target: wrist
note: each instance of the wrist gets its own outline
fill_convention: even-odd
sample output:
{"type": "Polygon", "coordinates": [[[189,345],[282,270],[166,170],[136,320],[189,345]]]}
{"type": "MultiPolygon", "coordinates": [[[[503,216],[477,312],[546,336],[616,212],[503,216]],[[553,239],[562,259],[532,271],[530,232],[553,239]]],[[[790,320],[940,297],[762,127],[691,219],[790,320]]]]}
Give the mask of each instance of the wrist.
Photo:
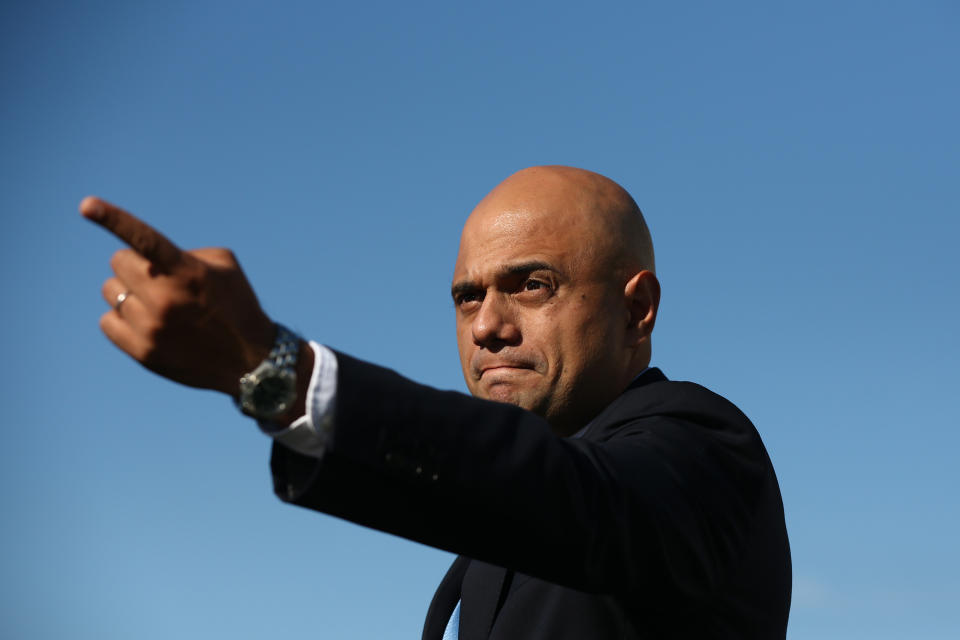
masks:
{"type": "MultiPolygon", "coordinates": [[[[250,337],[241,342],[240,356],[242,367],[240,376],[252,371],[266,359],[275,345],[280,326],[265,315],[244,333],[250,337]]],[[[236,375],[233,381],[233,388],[232,393],[236,394],[236,375]]]]}

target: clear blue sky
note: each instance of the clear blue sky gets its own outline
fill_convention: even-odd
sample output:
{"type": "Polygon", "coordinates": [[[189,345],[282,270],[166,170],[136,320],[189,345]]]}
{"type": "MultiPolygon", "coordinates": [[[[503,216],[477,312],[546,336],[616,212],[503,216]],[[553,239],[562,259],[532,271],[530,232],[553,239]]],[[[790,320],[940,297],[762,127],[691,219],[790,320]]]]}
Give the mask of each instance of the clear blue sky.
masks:
{"type": "Polygon", "coordinates": [[[236,250],[269,313],[307,335],[437,387],[461,389],[448,288],[460,225],[478,198],[508,174],[530,164],[555,163],[589,167],[621,182],[644,208],[654,235],[664,296],[654,343],[654,362],[675,379],[697,380],[734,400],[757,423],[779,474],[793,550],[795,584],[790,639],[960,637],[958,348],[960,199],[959,9],[954,1],[933,2],[649,3],[486,2],[482,3],[6,2],[0,8],[0,199],[3,209],[2,397],[5,417],[0,448],[0,637],[33,639],[414,638],[450,555],[280,503],[272,495],[267,465],[269,442],[222,397],[179,387],[146,372],[111,347],[99,332],[100,288],[117,242],[76,215],[78,200],[90,193],[111,199],[148,219],[185,247],[224,245],[236,250]]]}

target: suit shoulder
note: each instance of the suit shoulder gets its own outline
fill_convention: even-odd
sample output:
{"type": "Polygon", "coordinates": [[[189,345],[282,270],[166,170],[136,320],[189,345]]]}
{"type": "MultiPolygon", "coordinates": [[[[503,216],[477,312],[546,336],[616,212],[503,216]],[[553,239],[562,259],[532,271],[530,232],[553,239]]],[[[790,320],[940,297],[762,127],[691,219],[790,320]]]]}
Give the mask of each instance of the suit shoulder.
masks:
{"type": "Polygon", "coordinates": [[[746,429],[756,431],[747,416],[734,404],[722,396],[694,382],[664,380],[630,388],[608,407],[601,416],[603,421],[620,423],[657,418],[678,420],[710,428],[741,430],[746,429]]]}

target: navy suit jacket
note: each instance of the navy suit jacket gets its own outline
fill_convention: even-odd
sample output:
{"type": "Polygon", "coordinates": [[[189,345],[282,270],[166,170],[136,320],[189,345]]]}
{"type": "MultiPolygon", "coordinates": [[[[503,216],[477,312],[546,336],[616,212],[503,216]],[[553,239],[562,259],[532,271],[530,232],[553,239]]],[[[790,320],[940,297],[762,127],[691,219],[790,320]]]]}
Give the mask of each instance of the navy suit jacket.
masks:
{"type": "Polygon", "coordinates": [[[434,596],[424,626],[423,640],[438,640],[457,601],[461,601],[460,638],[501,640],[525,638],[784,638],[791,594],[790,556],[780,493],[773,469],[756,429],[734,405],[696,384],[668,381],[658,369],[649,369],[588,425],[580,438],[558,438],[538,416],[519,408],[422,386],[387,370],[337,353],[339,368],[334,432],[321,461],[275,445],[272,460],[275,489],[282,499],[459,554],[434,596]]]}

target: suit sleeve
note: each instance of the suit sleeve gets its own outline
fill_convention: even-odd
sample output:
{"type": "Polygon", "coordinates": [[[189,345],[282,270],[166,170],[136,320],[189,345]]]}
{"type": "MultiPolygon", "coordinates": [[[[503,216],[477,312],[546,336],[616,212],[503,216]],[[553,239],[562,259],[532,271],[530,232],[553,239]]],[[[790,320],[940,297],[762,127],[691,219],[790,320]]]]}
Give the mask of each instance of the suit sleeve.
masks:
{"type": "Polygon", "coordinates": [[[668,588],[693,597],[719,583],[743,545],[765,481],[765,453],[751,445],[750,438],[715,425],[697,425],[695,416],[672,415],[629,416],[610,431],[616,435],[600,442],[557,438],[541,418],[518,408],[419,385],[388,370],[337,353],[339,367],[335,427],[322,460],[306,457],[275,443],[272,460],[275,489],[281,499],[400,536],[585,591],[640,594],[668,588]]]}

